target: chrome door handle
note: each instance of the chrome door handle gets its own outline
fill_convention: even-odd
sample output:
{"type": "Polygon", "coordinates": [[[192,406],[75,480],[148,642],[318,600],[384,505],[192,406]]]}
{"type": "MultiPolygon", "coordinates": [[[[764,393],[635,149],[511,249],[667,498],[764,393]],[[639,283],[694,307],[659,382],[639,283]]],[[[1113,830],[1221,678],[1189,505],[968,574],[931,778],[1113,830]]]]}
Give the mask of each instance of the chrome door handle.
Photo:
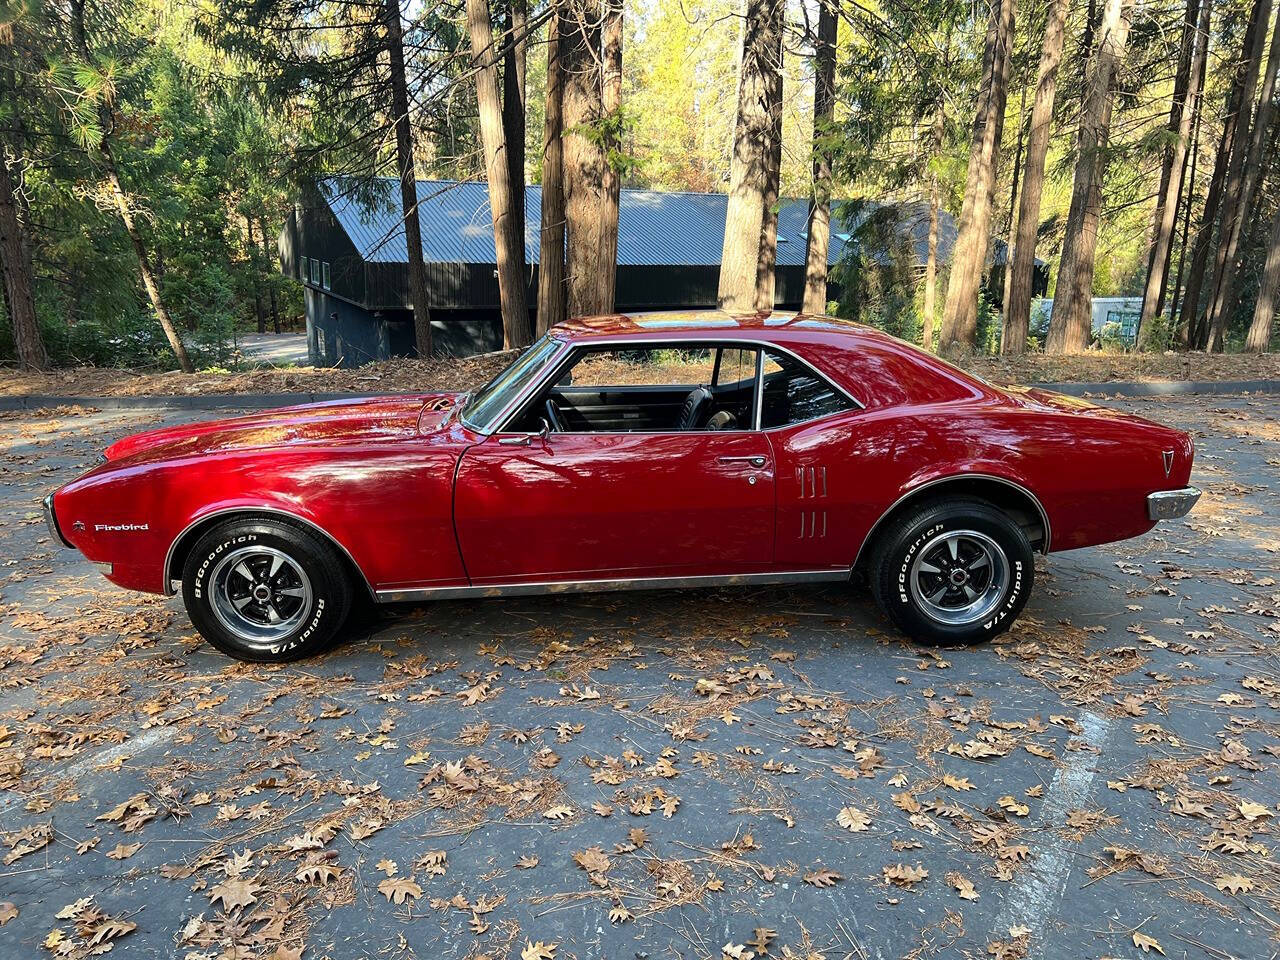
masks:
{"type": "Polygon", "coordinates": [[[764,468],[768,462],[766,457],[757,455],[749,456],[722,456],[718,458],[718,462],[727,464],[732,463],[747,463],[756,468],[764,468]]]}

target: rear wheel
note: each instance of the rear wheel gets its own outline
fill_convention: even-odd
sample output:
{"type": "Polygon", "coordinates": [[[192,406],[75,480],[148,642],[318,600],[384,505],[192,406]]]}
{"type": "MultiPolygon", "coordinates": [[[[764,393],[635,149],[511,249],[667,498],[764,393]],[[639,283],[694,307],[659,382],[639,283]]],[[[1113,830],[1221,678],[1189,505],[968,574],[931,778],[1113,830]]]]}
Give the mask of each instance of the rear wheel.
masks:
{"type": "Polygon", "coordinates": [[[984,501],[962,499],[925,503],[892,520],[878,542],[869,574],[877,600],[902,632],[918,640],[938,644],[962,644],[985,641],[1009,628],[1027,601],[1033,583],[1034,563],[1031,547],[1015,520],[984,501]]]}
{"type": "Polygon", "coordinates": [[[194,626],[213,646],[237,659],[259,662],[286,662],[319,653],[333,644],[352,603],[352,586],[345,567],[330,545],[312,532],[288,523],[264,519],[230,520],[213,528],[197,542],[184,563],[182,595],[194,626]]]}

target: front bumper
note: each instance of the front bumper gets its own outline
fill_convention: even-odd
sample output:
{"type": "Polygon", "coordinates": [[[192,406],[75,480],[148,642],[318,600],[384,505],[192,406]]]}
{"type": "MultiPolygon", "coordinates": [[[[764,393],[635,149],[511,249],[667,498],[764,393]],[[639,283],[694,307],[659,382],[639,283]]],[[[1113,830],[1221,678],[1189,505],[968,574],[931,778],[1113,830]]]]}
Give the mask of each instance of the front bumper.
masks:
{"type": "Polygon", "coordinates": [[[74,548],[72,544],[66,540],[58,525],[54,509],[53,500],[54,494],[51,493],[43,499],[43,511],[46,524],[52,536],[54,537],[67,548],[74,548]]]}
{"type": "Polygon", "coordinates": [[[1202,492],[1198,488],[1189,486],[1179,489],[1155,492],[1148,495],[1147,504],[1149,519],[1155,521],[1180,518],[1188,514],[1200,497],[1202,492]]]}

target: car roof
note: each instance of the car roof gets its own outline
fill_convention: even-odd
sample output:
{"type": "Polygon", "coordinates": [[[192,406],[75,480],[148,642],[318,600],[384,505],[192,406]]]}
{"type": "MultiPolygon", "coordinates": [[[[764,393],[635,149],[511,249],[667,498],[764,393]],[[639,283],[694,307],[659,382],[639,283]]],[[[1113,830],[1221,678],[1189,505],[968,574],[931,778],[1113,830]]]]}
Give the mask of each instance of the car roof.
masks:
{"type": "Polygon", "coordinates": [[[715,310],[603,315],[571,319],[551,329],[551,337],[579,345],[589,345],[594,341],[608,342],[665,340],[750,341],[787,345],[832,378],[865,407],[997,396],[1009,399],[988,383],[878,329],[851,321],[827,316],[777,312],[737,313],[715,310]]]}
{"type": "Polygon", "coordinates": [[[827,316],[780,312],[737,313],[717,310],[667,311],[593,316],[570,319],[552,329],[551,334],[561,339],[577,341],[601,339],[663,336],[676,333],[683,339],[689,336],[705,335],[710,339],[725,337],[758,339],[763,341],[788,339],[788,333],[805,334],[823,333],[879,341],[886,337],[882,332],[855,322],[827,316]]]}

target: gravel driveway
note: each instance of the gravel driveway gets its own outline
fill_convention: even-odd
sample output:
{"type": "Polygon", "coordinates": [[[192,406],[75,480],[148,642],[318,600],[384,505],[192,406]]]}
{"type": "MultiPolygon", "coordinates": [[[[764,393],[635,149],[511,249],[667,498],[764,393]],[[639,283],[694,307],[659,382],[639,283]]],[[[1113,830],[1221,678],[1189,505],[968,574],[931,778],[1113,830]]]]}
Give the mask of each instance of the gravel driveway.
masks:
{"type": "Polygon", "coordinates": [[[82,469],[111,438],[193,414],[53,410],[0,416],[0,957],[85,956],[109,943],[120,957],[638,958],[1105,957],[1274,957],[1280,948],[1280,775],[1280,406],[1275,397],[1127,401],[1122,406],[1194,431],[1198,455],[1193,481],[1207,492],[1194,514],[1130,543],[1039,558],[1034,599],[1011,632],[987,647],[939,652],[902,643],[861,590],[834,586],[450,602],[371,613],[352,642],[323,658],[275,669],[235,664],[199,642],[177,601],[120,592],[45,533],[38,498],[82,469]]]}

